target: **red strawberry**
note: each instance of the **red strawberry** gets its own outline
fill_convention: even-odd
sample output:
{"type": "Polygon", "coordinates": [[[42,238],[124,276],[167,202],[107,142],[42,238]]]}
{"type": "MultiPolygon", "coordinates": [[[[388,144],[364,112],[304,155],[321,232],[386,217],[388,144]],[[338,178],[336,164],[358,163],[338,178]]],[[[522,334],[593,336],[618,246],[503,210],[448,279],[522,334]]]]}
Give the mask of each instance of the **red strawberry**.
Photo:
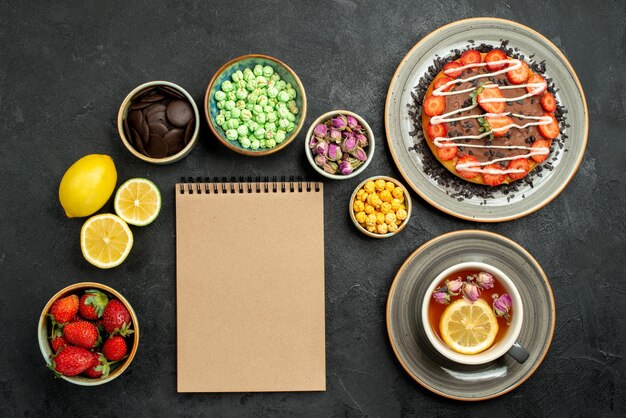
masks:
{"type": "Polygon", "coordinates": [[[507,60],[507,55],[502,51],[498,49],[495,49],[486,54],[485,59],[486,64],[487,62],[487,68],[491,71],[497,71],[503,69],[507,65],[506,63],[492,64],[492,62],[497,61],[502,61],[507,60]]]}
{"type": "MultiPolygon", "coordinates": [[[[532,144],[531,148],[535,149],[536,150],[540,148],[547,148],[549,151],[551,145],[550,141],[543,139],[538,139],[532,144]]],[[[540,154],[532,156],[531,158],[535,161],[539,163],[544,161],[548,158],[549,154],[549,153],[545,154],[540,154]]]]}
{"type": "Polygon", "coordinates": [[[107,305],[102,316],[104,328],[108,334],[116,332],[123,336],[129,335],[133,332],[130,328],[131,324],[131,318],[129,313],[125,306],[117,299],[112,299],[107,305]]]}
{"type": "Polygon", "coordinates": [[[518,180],[524,177],[528,174],[529,168],[529,162],[527,158],[519,158],[509,162],[507,169],[520,169],[525,171],[522,173],[509,173],[509,176],[514,180],[518,180]]]}
{"type": "Polygon", "coordinates": [[[453,146],[437,148],[437,151],[439,159],[442,160],[446,161],[451,160],[457,155],[458,151],[458,150],[457,145],[453,146]]]}
{"type": "Polygon", "coordinates": [[[98,331],[95,325],[86,321],[80,321],[78,322],[73,322],[66,325],[63,329],[63,336],[69,344],[88,349],[92,349],[98,341],[99,335],[98,331]]]}
{"type": "Polygon", "coordinates": [[[541,84],[541,86],[527,86],[526,88],[529,94],[537,95],[543,93],[547,88],[547,83],[543,77],[538,74],[534,73],[528,79],[527,84],[541,84]]]}
{"type": "Polygon", "coordinates": [[[555,111],[556,109],[556,101],[554,95],[551,94],[546,92],[541,98],[540,101],[541,105],[545,111],[551,113],[555,111]]]}
{"type": "MultiPolygon", "coordinates": [[[[439,89],[439,88],[452,80],[451,78],[446,76],[444,76],[437,78],[437,79],[434,83],[434,89],[439,89]]],[[[453,84],[450,85],[441,91],[445,92],[448,91],[453,87],[453,84]]]]}
{"type": "Polygon", "coordinates": [[[431,95],[424,101],[423,108],[425,113],[429,116],[435,116],[440,115],[444,112],[446,107],[446,103],[445,99],[441,96],[437,96],[431,95]]]}
{"type": "Polygon", "coordinates": [[[460,76],[462,74],[462,70],[454,70],[463,66],[459,62],[453,61],[452,61],[443,66],[443,70],[445,75],[452,78],[456,78],[460,76]]]}
{"type": "Polygon", "coordinates": [[[60,336],[53,338],[51,342],[50,343],[52,350],[56,353],[62,348],[68,345],[67,341],[61,336],[60,336]]]}
{"type": "Polygon", "coordinates": [[[102,354],[91,352],[93,360],[89,368],[84,371],[83,374],[84,375],[91,378],[99,378],[103,376],[108,376],[109,372],[109,367],[108,363],[102,354]]]}
{"type": "Polygon", "coordinates": [[[484,100],[489,99],[502,99],[503,95],[498,87],[492,88],[482,88],[482,91],[479,92],[477,96],[477,101],[481,108],[483,108],[486,112],[491,113],[503,113],[506,108],[506,104],[504,101],[494,102],[483,102],[484,100]]]}
{"type": "Polygon", "coordinates": [[[499,130],[495,129],[500,129],[506,126],[514,124],[513,119],[508,116],[502,116],[490,116],[486,118],[487,121],[493,133],[494,137],[500,137],[505,136],[510,128],[499,130]]]}
{"type": "Polygon", "coordinates": [[[79,312],[82,317],[89,320],[96,320],[101,317],[108,302],[108,297],[103,293],[94,289],[86,291],[81,297],[79,303],[79,312]]]}
{"type": "Polygon", "coordinates": [[[427,133],[429,139],[433,140],[438,137],[447,137],[447,131],[446,127],[444,123],[441,123],[437,124],[429,124],[426,129],[426,135],[427,133]]]}
{"type": "Polygon", "coordinates": [[[466,155],[461,157],[457,160],[455,169],[456,169],[458,175],[466,179],[472,179],[476,177],[478,173],[472,171],[466,170],[461,170],[457,167],[461,164],[478,163],[477,157],[466,155]]]}
{"type": "Polygon", "coordinates": [[[507,78],[511,84],[521,84],[525,83],[528,79],[530,72],[528,65],[523,61],[520,60],[521,66],[517,69],[506,72],[507,78]]]}
{"type": "Polygon", "coordinates": [[[83,372],[90,367],[93,361],[93,357],[91,352],[83,348],[72,346],[66,346],[57,354],[53,358],[52,362],[49,366],[52,370],[59,374],[67,376],[74,376],[83,372]]]}
{"type": "Polygon", "coordinates": [[[84,321],[83,317],[82,319],[77,313],[69,322],[71,323],[84,321]]]}
{"type": "Polygon", "coordinates": [[[70,321],[78,311],[79,300],[76,295],[72,295],[59,299],[55,301],[50,309],[50,314],[54,320],[58,323],[65,323],[70,321]]]}
{"type": "Polygon", "coordinates": [[[127,345],[125,339],[119,335],[115,335],[107,339],[104,344],[102,350],[103,353],[106,358],[111,361],[117,361],[122,359],[126,355],[127,351],[127,345]]]}
{"type": "MultiPolygon", "coordinates": [[[[484,172],[483,177],[484,183],[490,186],[496,186],[502,184],[506,176],[503,172],[502,174],[498,173],[488,173],[484,172]]],[[[483,169],[487,170],[500,171],[504,172],[504,170],[500,164],[489,164],[483,169]]]]}
{"type": "Polygon", "coordinates": [[[466,65],[474,64],[479,63],[482,61],[482,56],[477,50],[471,49],[462,54],[460,58],[461,63],[465,66],[466,65]]]}
{"type": "Polygon", "coordinates": [[[557,121],[553,115],[544,112],[543,116],[550,117],[552,120],[550,124],[544,125],[538,125],[538,130],[542,136],[548,139],[554,139],[559,136],[560,130],[559,125],[557,121]]]}

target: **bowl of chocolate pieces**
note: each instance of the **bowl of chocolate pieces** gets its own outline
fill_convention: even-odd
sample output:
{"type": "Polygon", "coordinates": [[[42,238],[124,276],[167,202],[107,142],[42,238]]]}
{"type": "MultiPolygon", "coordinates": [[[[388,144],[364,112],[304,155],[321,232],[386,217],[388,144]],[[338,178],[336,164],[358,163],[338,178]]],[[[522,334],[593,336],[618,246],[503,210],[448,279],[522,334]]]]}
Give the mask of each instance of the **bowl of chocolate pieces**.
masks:
{"type": "Polygon", "coordinates": [[[190,153],[197,141],[199,130],[199,115],[197,107],[193,99],[181,86],[165,81],[152,81],[139,86],[129,93],[123,102],[119,110],[117,122],[119,135],[127,149],[135,156],[144,161],[156,164],[169,164],[180,160],[190,153]]]}

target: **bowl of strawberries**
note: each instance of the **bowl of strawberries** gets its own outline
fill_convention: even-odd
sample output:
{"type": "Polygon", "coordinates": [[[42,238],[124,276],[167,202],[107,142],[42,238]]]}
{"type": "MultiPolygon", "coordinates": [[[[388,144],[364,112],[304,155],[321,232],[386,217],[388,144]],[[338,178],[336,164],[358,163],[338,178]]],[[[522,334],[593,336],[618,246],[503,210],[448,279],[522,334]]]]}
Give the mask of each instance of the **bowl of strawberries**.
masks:
{"type": "Polygon", "coordinates": [[[139,327],[136,315],[130,304],[119,292],[108,286],[93,282],[83,282],[71,285],[61,290],[50,299],[42,311],[38,326],[38,338],[40,349],[48,366],[56,376],[75,384],[85,386],[94,386],[106,383],[121,375],[131,363],[136,353],[139,340],[139,327]]]}

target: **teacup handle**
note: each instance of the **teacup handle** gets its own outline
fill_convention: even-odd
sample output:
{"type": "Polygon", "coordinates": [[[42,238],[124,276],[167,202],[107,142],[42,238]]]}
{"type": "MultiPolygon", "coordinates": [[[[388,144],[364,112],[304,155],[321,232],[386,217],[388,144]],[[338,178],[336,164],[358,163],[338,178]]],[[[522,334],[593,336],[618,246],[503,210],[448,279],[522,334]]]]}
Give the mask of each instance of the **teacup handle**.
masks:
{"type": "Polygon", "coordinates": [[[516,341],[507,353],[512,357],[519,363],[523,363],[527,360],[529,356],[529,352],[522,345],[516,341]]]}

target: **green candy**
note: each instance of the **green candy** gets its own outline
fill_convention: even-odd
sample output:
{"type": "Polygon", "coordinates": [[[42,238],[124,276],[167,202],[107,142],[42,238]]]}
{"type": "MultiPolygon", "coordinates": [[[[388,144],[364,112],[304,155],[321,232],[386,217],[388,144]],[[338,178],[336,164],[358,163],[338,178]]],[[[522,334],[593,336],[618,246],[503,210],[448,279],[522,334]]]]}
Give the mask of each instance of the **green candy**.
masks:
{"type": "Polygon", "coordinates": [[[240,139],[240,143],[243,148],[250,148],[251,144],[251,142],[249,138],[247,137],[245,137],[240,139]]]}
{"type": "Polygon", "coordinates": [[[277,102],[276,106],[275,106],[277,110],[283,108],[287,109],[286,103],[281,102],[277,102]]]}
{"type": "Polygon", "coordinates": [[[223,109],[225,104],[225,101],[220,101],[216,103],[216,107],[219,109],[223,109]]]}
{"type": "Polygon", "coordinates": [[[279,90],[275,87],[269,87],[267,91],[267,93],[268,97],[272,98],[276,98],[278,96],[279,90]]]}
{"type": "Polygon", "coordinates": [[[292,122],[293,123],[290,123],[286,130],[287,132],[291,132],[295,129],[296,125],[292,122]]]}
{"type": "Polygon", "coordinates": [[[260,128],[260,126],[256,121],[252,120],[251,120],[246,123],[248,127],[250,132],[254,132],[260,128]]]}
{"type": "Polygon", "coordinates": [[[257,103],[258,104],[262,106],[266,106],[268,103],[268,97],[264,95],[260,96],[259,97],[257,103]]]}
{"type": "Polygon", "coordinates": [[[239,126],[240,124],[239,119],[232,118],[227,120],[225,125],[227,129],[234,129],[236,130],[239,126]]]}
{"type": "Polygon", "coordinates": [[[280,80],[276,82],[275,87],[280,91],[284,90],[286,87],[286,82],[282,80],[280,80]]]}
{"type": "Polygon", "coordinates": [[[289,126],[290,122],[288,119],[280,119],[278,125],[280,128],[285,129],[289,126]]]}
{"type": "Polygon", "coordinates": [[[236,107],[240,110],[241,110],[245,109],[246,105],[246,102],[243,100],[238,100],[236,103],[236,107]]]}
{"type": "Polygon", "coordinates": [[[248,104],[249,103],[256,104],[258,101],[259,96],[253,91],[247,97],[248,104]]]}
{"type": "Polygon", "coordinates": [[[289,112],[294,115],[298,113],[299,112],[299,108],[296,106],[297,107],[293,107],[289,108],[289,112]]]}
{"type": "Polygon", "coordinates": [[[231,112],[229,111],[223,111],[225,110],[222,111],[226,121],[229,121],[227,120],[231,119],[231,112]]]}
{"type": "Polygon", "coordinates": [[[266,118],[268,122],[276,122],[277,119],[278,121],[278,116],[276,112],[272,111],[268,112],[267,113],[267,118],[266,118]]]}
{"type": "Polygon", "coordinates": [[[277,105],[277,111],[278,115],[281,119],[286,118],[287,118],[290,113],[288,109],[285,107],[278,107],[277,105]]]}
{"type": "Polygon", "coordinates": [[[259,139],[261,139],[265,137],[265,134],[266,132],[264,128],[260,127],[254,132],[254,136],[259,139]]]}
{"type": "MultiPolygon", "coordinates": [[[[266,131],[275,132],[277,128],[275,123],[271,122],[266,122],[264,126],[266,131]]],[[[259,123],[261,123],[260,121],[259,123]]]]}
{"type": "Polygon", "coordinates": [[[287,92],[289,95],[290,99],[295,99],[297,95],[296,90],[292,88],[288,88],[287,91],[287,92]]]}
{"type": "Polygon", "coordinates": [[[260,113],[256,116],[255,120],[260,124],[265,124],[266,122],[266,114],[264,113],[260,113]]]}
{"type": "Polygon", "coordinates": [[[296,104],[295,100],[289,100],[287,103],[287,107],[290,109],[297,106],[297,102],[296,104]]]}
{"type": "Polygon", "coordinates": [[[242,79],[243,80],[238,81],[236,84],[237,87],[240,88],[246,88],[247,84],[247,81],[246,81],[242,79]]]}
{"type": "Polygon", "coordinates": [[[214,94],[215,101],[222,101],[226,99],[226,93],[220,90],[214,94]]]}
{"type": "Polygon", "coordinates": [[[269,98],[268,101],[268,105],[275,107],[276,107],[276,106],[278,102],[276,98],[269,98]]]}
{"type": "Polygon", "coordinates": [[[268,139],[267,138],[266,143],[267,148],[272,148],[276,146],[276,141],[273,139],[268,139]]]}
{"type": "Polygon", "coordinates": [[[233,141],[234,141],[238,139],[238,134],[236,129],[228,129],[226,132],[226,136],[228,140],[233,141]]]}
{"type": "Polygon", "coordinates": [[[253,71],[254,75],[259,76],[261,76],[263,73],[263,66],[261,65],[255,65],[255,68],[254,66],[253,71]]]}
{"type": "Polygon", "coordinates": [[[267,79],[263,76],[258,76],[256,79],[257,86],[261,88],[267,87],[267,83],[268,83],[267,79]]]}
{"type": "Polygon", "coordinates": [[[283,143],[286,138],[286,132],[282,130],[279,130],[275,133],[274,138],[277,144],[283,143]]]}
{"type": "Polygon", "coordinates": [[[271,131],[266,131],[265,136],[266,140],[274,140],[275,132],[271,131]]]}
{"type": "Polygon", "coordinates": [[[239,70],[237,71],[235,71],[231,76],[232,81],[237,82],[243,79],[243,72],[239,70]]]}
{"type": "Polygon", "coordinates": [[[248,95],[248,93],[246,89],[244,88],[239,88],[236,93],[236,97],[241,100],[246,99],[248,95]]]}
{"type": "Polygon", "coordinates": [[[234,87],[233,86],[231,81],[229,80],[225,80],[221,85],[221,89],[222,91],[227,93],[232,91],[234,87]]]}
{"type": "Polygon", "coordinates": [[[294,87],[290,84],[292,83],[287,83],[286,85],[286,89],[291,89],[294,87]]]}
{"type": "Polygon", "coordinates": [[[274,74],[274,70],[271,66],[267,65],[263,67],[263,75],[266,77],[270,77],[274,74]]]}
{"type": "Polygon", "coordinates": [[[242,111],[241,109],[240,119],[245,122],[249,121],[252,117],[252,113],[251,111],[247,109],[243,109],[242,111]]]}
{"type": "Polygon", "coordinates": [[[248,91],[252,91],[257,88],[257,84],[256,79],[252,79],[247,81],[246,87],[248,91]]]}
{"type": "Polygon", "coordinates": [[[287,103],[290,99],[290,97],[286,90],[282,90],[284,91],[280,91],[277,97],[279,101],[287,103]]]}
{"type": "Polygon", "coordinates": [[[266,114],[272,112],[274,112],[274,107],[270,106],[268,103],[267,105],[265,105],[263,109],[266,114]]]}
{"type": "Polygon", "coordinates": [[[275,73],[270,76],[271,81],[272,80],[278,82],[280,81],[280,75],[277,73],[275,73]]]}
{"type": "Polygon", "coordinates": [[[296,118],[294,114],[289,112],[288,112],[286,116],[286,119],[290,121],[291,122],[295,122],[296,120],[296,118]]]}
{"type": "Polygon", "coordinates": [[[227,110],[233,110],[236,106],[236,105],[235,101],[229,100],[227,101],[226,102],[224,108],[227,110]]]}
{"type": "Polygon", "coordinates": [[[267,83],[267,86],[268,88],[273,87],[275,86],[276,82],[270,78],[267,83]]]}
{"type": "Polygon", "coordinates": [[[215,120],[216,124],[220,126],[224,125],[225,121],[226,122],[225,118],[223,114],[218,114],[217,116],[216,114],[215,120]]]}
{"type": "Polygon", "coordinates": [[[260,141],[257,139],[256,139],[252,141],[250,147],[253,150],[257,150],[260,146],[260,141]]]}
{"type": "Polygon", "coordinates": [[[235,108],[231,110],[231,118],[238,119],[239,119],[241,114],[241,110],[239,108],[235,108]]]}
{"type": "Polygon", "coordinates": [[[260,146],[261,148],[265,148],[266,146],[266,141],[265,139],[261,139],[260,141],[259,139],[260,146]]]}
{"type": "Polygon", "coordinates": [[[244,137],[245,137],[248,135],[249,131],[247,126],[245,125],[240,125],[237,129],[238,135],[244,137]]]}

